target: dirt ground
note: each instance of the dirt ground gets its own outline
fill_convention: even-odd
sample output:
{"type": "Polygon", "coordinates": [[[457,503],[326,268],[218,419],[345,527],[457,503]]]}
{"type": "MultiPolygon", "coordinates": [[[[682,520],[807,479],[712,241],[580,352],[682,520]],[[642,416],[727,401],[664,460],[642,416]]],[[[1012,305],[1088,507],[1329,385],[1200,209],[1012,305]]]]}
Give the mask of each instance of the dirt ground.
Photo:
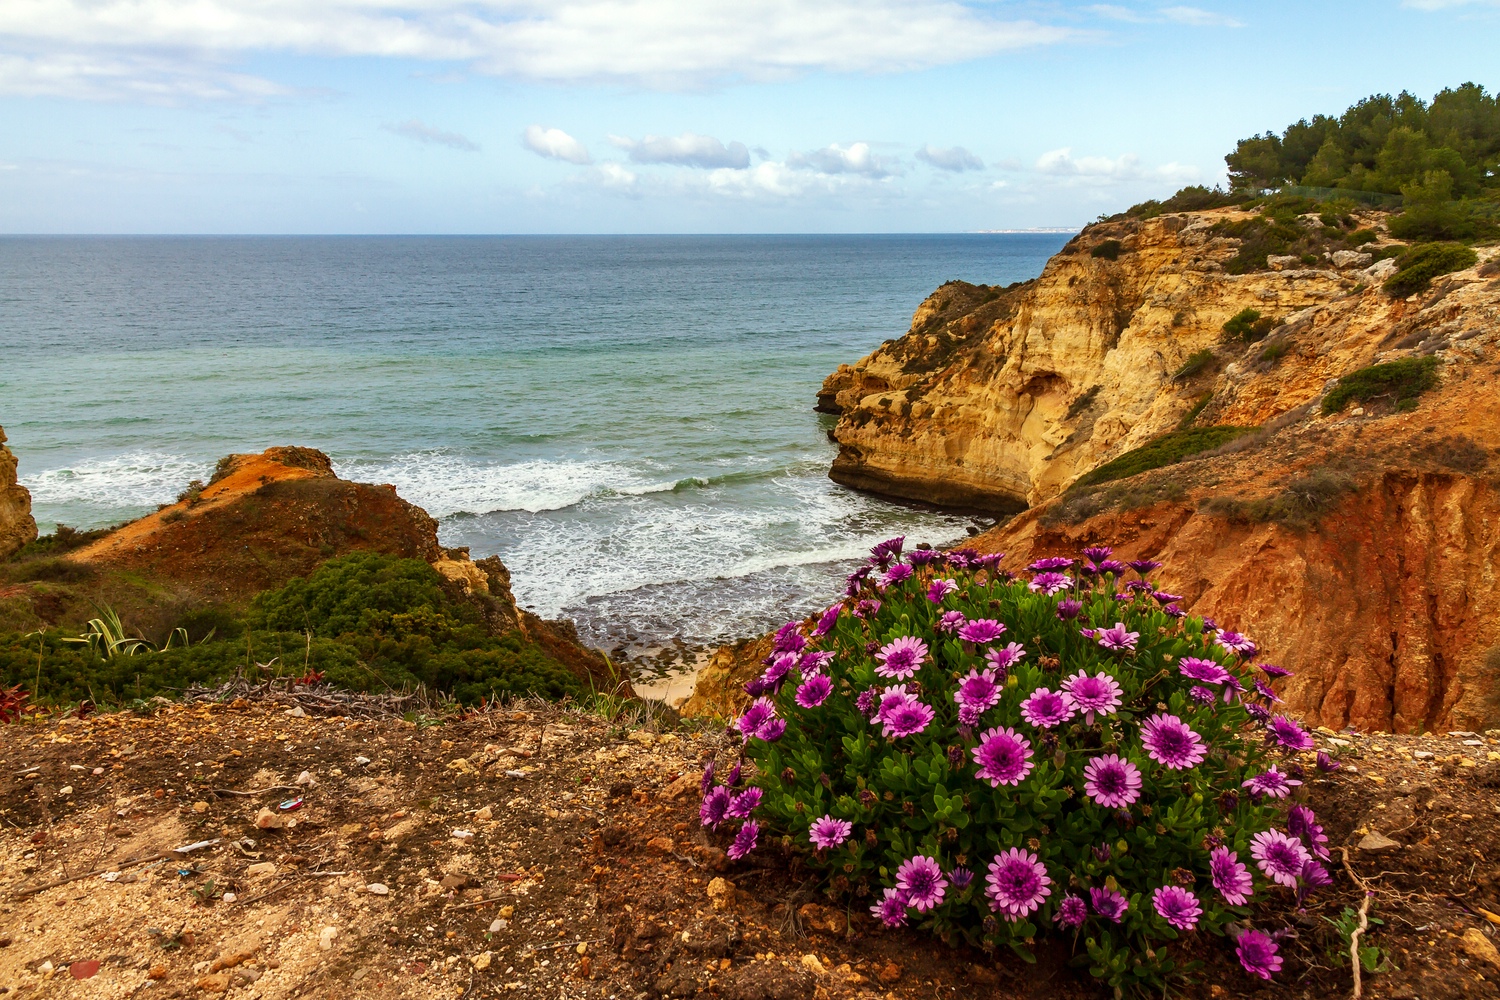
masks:
{"type": "MultiPolygon", "coordinates": [[[[0,992],[9,997],[190,997],[223,992],[247,999],[532,996],[587,998],[724,997],[728,1000],[921,997],[1082,998],[1104,995],[1058,944],[1042,950],[1037,964],[950,947],[916,933],[875,929],[859,904],[833,901],[773,847],[756,852],[754,865],[731,864],[697,824],[698,778],[706,759],[729,760],[722,728],[657,732],[553,706],[528,705],[429,722],[316,718],[240,701],[230,705],[173,705],[146,718],[128,713],[0,726],[0,992]]],[[[1318,742],[1347,762],[1331,779],[1308,770],[1307,797],[1327,825],[1336,884],[1285,923],[1286,970],[1274,985],[1249,978],[1219,939],[1188,940],[1187,949],[1207,962],[1189,995],[1307,998],[1350,995],[1351,974],[1329,955],[1343,945],[1324,918],[1359,905],[1368,884],[1379,924],[1367,937],[1393,967],[1363,979],[1369,998],[1500,997],[1500,732],[1424,738],[1323,733],[1318,742]]]]}

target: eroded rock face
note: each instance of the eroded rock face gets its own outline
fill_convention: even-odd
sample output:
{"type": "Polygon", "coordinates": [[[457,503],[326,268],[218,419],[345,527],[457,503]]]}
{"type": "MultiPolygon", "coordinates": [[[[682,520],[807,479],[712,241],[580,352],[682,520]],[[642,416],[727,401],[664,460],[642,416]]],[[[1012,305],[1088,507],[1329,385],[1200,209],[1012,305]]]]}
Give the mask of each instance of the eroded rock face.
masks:
{"type": "MultiPolygon", "coordinates": [[[[1319,396],[1330,371],[1366,364],[1378,346],[1368,337],[1360,338],[1357,357],[1332,356],[1323,364],[1281,363],[1267,380],[1258,360],[1265,348],[1313,308],[1326,306],[1373,279],[1359,272],[1323,266],[1232,275],[1223,269],[1240,244],[1212,233],[1214,223],[1244,214],[1227,210],[1091,225],[1048,262],[1040,279],[1003,290],[952,281],[919,306],[908,334],[829,376],[818,396],[818,410],[842,414],[834,434],[841,449],[830,475],[843,484],[900,497],[1012,512],[1053,497],[1080,474],[1175,427],[1218,379],[1233,384],[1253,377],[1277,387],[1256,423],[1319,396]],[[1282,328],[1260,344],[1225,343],[1224,322],[1247,307],[1281,322],[1282,328]],[[1195,351],[1213,351],[1212,363],[1195,376],[1174,378],[1195,351]],[[1116,260],[1093,256],[1090,250],[1111,239],[1123,246],[1116,260]]],[[[1388,322],[1402,305],[1373,294],[1359,297],[1370,324],[1388,322]]],[[[1200,424],[1251,414],[1207,413],[1200,424]]]]}
{"type": "Polygon", "coordinates": [[[17,458],[5,444],[6,438],[3,428],[0,428],[0,559],[6,558],[37,538],[37,525],[31,514],[31,496],[28,490],[17,482],[17,458]]]}

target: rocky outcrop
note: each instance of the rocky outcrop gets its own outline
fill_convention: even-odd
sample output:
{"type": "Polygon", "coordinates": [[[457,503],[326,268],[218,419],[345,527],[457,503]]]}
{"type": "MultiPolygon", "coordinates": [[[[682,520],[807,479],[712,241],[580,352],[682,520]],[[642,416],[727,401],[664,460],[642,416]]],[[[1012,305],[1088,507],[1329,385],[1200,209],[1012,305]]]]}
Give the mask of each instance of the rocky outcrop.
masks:
{"type": "Polygon", "coordinates": [[[17,483],[17,458],[5,444],[7,439],[4,430],[0,427],[0,559],[6,558],[37,538],[37,525],[31,514],[31,497],[29,491],[17,483]]]}
{"type": "MultiPolygon", "coordinates": [[[[904,498],[1013,512],[1055,496],[1082,473],[1177,426],[1207,394],[1216,402],[1197,423],[1262,422],[1318,397],[1329,377],[1369,363],[1410,308],[1377,292],[1379,275],[1321,260],[1317,266],[1229,275],[1224,268],[1241,243],[1215,233],[1214,224],[1244,217],[1244,213],[1225,210],[1094,224],[1050,260],[1038,280],[1004,289],[949,282],[918,307],[909,333],[828,377],[818,395],[818,409],[841,414],[833,435],[841,448],[830,475],[842,484],[904,498]],[[1225,338],[1224,321],[1248,307],[1276,321],[1271,335],[1253,345],[1225,338]],[[1182,370],[1201,351],[1195,370],[1182,370]],[[1268,361],[1267,349],[1286,350],[1268,361]]],[[[1340,257],[1346,266],[1364,259],[1340,257]]]]}

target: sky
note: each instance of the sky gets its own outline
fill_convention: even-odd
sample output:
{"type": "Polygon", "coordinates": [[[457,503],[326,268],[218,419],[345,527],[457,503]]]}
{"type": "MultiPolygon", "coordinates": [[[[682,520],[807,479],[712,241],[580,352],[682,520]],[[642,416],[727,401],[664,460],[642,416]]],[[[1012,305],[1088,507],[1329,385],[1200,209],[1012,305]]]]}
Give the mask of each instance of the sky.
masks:
{"type": "Polygon", "coordinates": [[[0,0],[0,233],[575,233],[936,232],[1072,227],[1188,184],[1224,181],[1223,156],[1239,138],[1345,107],[1369,93],[1409,90],[1423,97],[1465,81],[1500,86],[1500,0],[1362,0],[1358,2],[1084,3],[965,0],[0,0]]]}

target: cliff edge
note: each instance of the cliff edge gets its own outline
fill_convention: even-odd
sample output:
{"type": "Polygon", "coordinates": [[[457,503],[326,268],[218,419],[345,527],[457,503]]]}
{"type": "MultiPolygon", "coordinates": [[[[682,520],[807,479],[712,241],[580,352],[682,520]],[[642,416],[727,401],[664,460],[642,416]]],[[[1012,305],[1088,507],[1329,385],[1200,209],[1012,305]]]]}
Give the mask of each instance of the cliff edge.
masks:
{"type": "Polygon", "coordinates": [[[4,559],[37,538],[37,525],[31,514],[31,497],[29,491],[17,483],[17,458],[5,444],[7,439],[4,430],[0,427],[0,559],[4,559]]]}

